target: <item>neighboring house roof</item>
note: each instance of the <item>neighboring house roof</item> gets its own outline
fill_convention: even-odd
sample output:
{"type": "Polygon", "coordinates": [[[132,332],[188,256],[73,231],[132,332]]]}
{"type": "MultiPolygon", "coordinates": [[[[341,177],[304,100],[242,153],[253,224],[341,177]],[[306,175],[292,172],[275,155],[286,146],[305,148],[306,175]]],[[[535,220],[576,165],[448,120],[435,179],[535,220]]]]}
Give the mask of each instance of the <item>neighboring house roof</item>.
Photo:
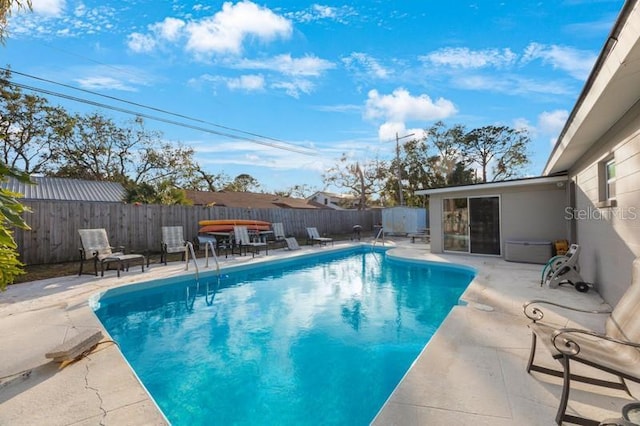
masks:
{"type": "Polygon", "coordinates": [[[19,193],[24,195],[23,199],[28,200],[51,200],[74,201],[120,202],[122,202],[125,196],[125,190],[120,183],[62,178],[32,176],[31,181],[35,184],[29,184],[21,182],[14,178],[10,177],[5,181],[0,182],[0,187],[7,189],[13,192],[19,193]]]}
{"type": "Polygon", "coordinates": [[[358,197],[348,194],[340,194],[323,191],[319,191],[306,198],[311,205],[338,210],[348,210],[349,208],[342,207],[345,205],[358,203],[359,199],[358,197]],[[321,200],[324,200],[324,204],[321,200]]]}
{"type": "Polygon", "coordinates": [[[640,8],[637,0],[627,0],[611,32],[555,145],[543,172],[544,176],[567,171],[635,104],[640,97],[640,84],[637,84],[637,76],[640,72],[640,39],[638,35],[640,8]]]}
{"type": "Polygon", "coordinates": [[[329,198],[350,200],[354,200],[358,198],[358,197],[348,194],[341,194],[323,191],[319,191],[308,197],[307,196],[307,200],[311,200],[316,198],[320,196],[324,196],[325,198],[329,198]]]}
{"type": "Polygon", "coordinates": [[[306,209],[315,209],[319,207],[310,204],[304,199],[280,196],[272,194],[255,193],[247,192],[228,192],[224,191],[216,192],[197,191],[185,190],[186,197],[192,201],[194,205],[209,205],[223,207],[262,208],[283,208],[306,209]]]}

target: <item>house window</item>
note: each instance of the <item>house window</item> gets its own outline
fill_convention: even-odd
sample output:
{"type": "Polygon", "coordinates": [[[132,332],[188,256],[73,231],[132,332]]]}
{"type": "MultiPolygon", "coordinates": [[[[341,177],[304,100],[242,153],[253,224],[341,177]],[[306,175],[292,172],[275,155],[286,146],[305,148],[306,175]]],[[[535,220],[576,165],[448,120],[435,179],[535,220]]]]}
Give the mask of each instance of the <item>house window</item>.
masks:
{"type": "Polygon", "coordinates": [[[324,200],[324,205],[328,205],[328,200],[326,197],[324,200]]]}
{"type": "Polygon", "coordinates": [[[616,197],[616,169],[615,160],[611,159],[605,163],[605,200],[614,200],[616,197]]]}
{"type": "Polygon", "coordinates": [[[614,158],[608,158],[598,164],[599,200],[598,199],[597,207],[601,208],[614,207],[616,206],[616,164],[614,158]]]}

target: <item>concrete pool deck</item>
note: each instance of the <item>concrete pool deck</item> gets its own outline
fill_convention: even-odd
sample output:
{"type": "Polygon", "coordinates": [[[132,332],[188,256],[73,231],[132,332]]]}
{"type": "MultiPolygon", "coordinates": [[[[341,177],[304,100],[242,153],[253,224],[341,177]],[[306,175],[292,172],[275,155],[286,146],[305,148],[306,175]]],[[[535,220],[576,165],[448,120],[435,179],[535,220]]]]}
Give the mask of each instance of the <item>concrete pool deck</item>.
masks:
{"type": "MultiPolygon", "coordinates": [[[[455,307],[372,422],[377,425],[548,425],[553,424],[561,390],[561,379],[526,373],[525,368],[529,350],[530,336],[521,306],[525,300],[544,299],[590,308],[603,308],[602,300],[595,292],[579,293],[569,286],[551,290],[539,286],[541,266],[506,262],[499,258],[449,254],[443,255],[430,254],[428,244],[392,237],[393,256],[457,263],[472,266],[478,270],[477,276],[462,296],[463,304],[455,307]]],[[[184,274],[184,262],[174,262],[167,266],[154,265],[142,274],[136,265],[117,279],[115,271],[109,271],[104,278],[89,276],[71,276],[14,285],[0,295],[0,424],[15,425],[163,425],[167,422],[125,361],[116,345],[105,338],[97,348],[85,357],[67,365],[54,363],[45,358],[45,354],[81,329],[103,329],[87,302],[90,297],[108,289],[145,281],[184,274]]],[[[585,386],[572,389],[569,405],[570,412],[600,420],[620,416],[621,408],[632,400],[622,392],[585,386]]],[[[221,261],[221,265],[254,263],[326,249],[315,246],[292,252],[285,250],[270,250],[268,256],[232,258],[221,261]]],[[[577,316],[571,319],[584,326],[599,329],[604,320],[577,316]]],[[[538,359],[554,366],[550,356],[541,347],[538,359]]],[[[204,259],[198,259],[202,269],[204,259]]],[[[336,249],[344,244],[336,242],[336,249]]]]}

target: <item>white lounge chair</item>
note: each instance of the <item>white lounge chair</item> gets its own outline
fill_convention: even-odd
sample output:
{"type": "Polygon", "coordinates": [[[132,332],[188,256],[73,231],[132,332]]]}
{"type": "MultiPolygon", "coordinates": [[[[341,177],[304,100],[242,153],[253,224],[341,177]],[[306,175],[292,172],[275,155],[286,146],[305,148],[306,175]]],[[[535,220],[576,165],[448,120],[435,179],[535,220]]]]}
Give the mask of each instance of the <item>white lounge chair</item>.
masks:
{"type": "Polygon", "coordinates": [[[265,254],[268,254],[268,246],[266,242],[258,241],[253,241],[251,240],[246,226],[234,226],[234,236],[235,244],[239,249],[241,255],[244,247],[245,253],[250,247],[252,252],[252,256],[255,256],[256,253],[259,253],[259,249],[264,246],[265,250],[265,254]]]}
{"type": "Polygon", "coordinates": [[[283,223],[272,223],[272,228],[274,237],[276,241],[285,239],[286,237],[284,229],[283,223]]]}
{"type": "Polygon", "coordinates": [[[637,311],[640,304],[640,257],[633,262],[632,281],[630,286],[612,311],[590,311],[562,305],[542,300],[532,300],[523,305],[524,314],[533,321],[528,325],[532,332],[531,352],[527,366],[527,372],[535,371],[563,378],[563,387],[556,419],[558,426],[564,422],[580,424],[598,424],[598,422],[567,414],[566,412],[572,380],[625,391],[631,396],[625,380],[640,383],[640,316],[637,311]],[[573,311],[597,314],[609,314],[604,323],[604,333],[576,328],[563,328],[542,322],[544,315],[541,304],[559,307],[573,311]],[[571,374],[570,368],[571,362],[578,362],[618,377],[618,381],[611,381],[598,378],[571,374]],[[541,341],[554,358],[560,362],[563,367],[560,371],[534,364],[537,341],[541,341]]]}
{"type": "Polygon", "coordinates": [[[283,223],[275,222],[271,224],[272,234],[268,240],[268,243],[274,246],[285,247],[287,242],[285,241],[286,235],[284,229],[283,223]]]}
{"type": "Polygon", "coordinates": [[[321,237],[316,227],[307,227],[306,230],[307,230],[308,238],[308,243],[310,242],[312,246],[315,242],[317,242],[322,245],[326,245],[328,243],[326,242],[331,242],[333,246],[333,239],[328,237],[321,237]]]}
{"type": "Polygon", "coordinates": [[[161,232],[162,232],[161,253],[161,263],[167,264],[167,255],[170,253],[182,253],[182,260],[184,260],[186,255],[186,242],[183,236],[183,226],[163,226],[161,232]]]}
{"type": "Polygon", "coordinates": [[[85,260],[93,259],[94,265],[94,272],[97,277],[97,268],[99,262],[101,266],[101,276],[104,276],[105,265],[112,263],[118,263],[118,278],[120,275],[120,271],[124,266],[127,270],[130,262],[136,260],[142,260],[142,272],[144,272],[145,255],[139,254],[125,254],[123,246],[118,247],[118,251],[114,251],[114,247],[110,245],[105,228],[98,229],[82,229],[78,230],[81,242],[80,253],[80,266],[79,275],[82,275],[85,260]]]}
{"type": "Polygon", "coordinates": [[[285,241],[288,249],[291,250],[291,251],[300,249],[300,247],[295,237],[288,237],[284,238],[285,241]]]}

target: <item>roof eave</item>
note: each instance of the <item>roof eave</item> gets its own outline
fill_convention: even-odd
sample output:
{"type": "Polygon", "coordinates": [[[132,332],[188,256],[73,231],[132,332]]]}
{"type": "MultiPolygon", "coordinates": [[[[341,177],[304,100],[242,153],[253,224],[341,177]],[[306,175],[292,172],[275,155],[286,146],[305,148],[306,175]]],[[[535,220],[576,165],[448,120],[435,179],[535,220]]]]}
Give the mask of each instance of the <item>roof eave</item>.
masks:
{"type": "Polygon", "coordinates": [[[424,190],[420,190],[415,192],[416,195],[430,195],[446,193],[453,193],[474,191],[483,190],[489,190],[529,186],[536,185],[566,182],[568,178],[565,174],[560,176],[549,176],[508,181],[495,182],[458,186],[437,188],[424,190]]]}

